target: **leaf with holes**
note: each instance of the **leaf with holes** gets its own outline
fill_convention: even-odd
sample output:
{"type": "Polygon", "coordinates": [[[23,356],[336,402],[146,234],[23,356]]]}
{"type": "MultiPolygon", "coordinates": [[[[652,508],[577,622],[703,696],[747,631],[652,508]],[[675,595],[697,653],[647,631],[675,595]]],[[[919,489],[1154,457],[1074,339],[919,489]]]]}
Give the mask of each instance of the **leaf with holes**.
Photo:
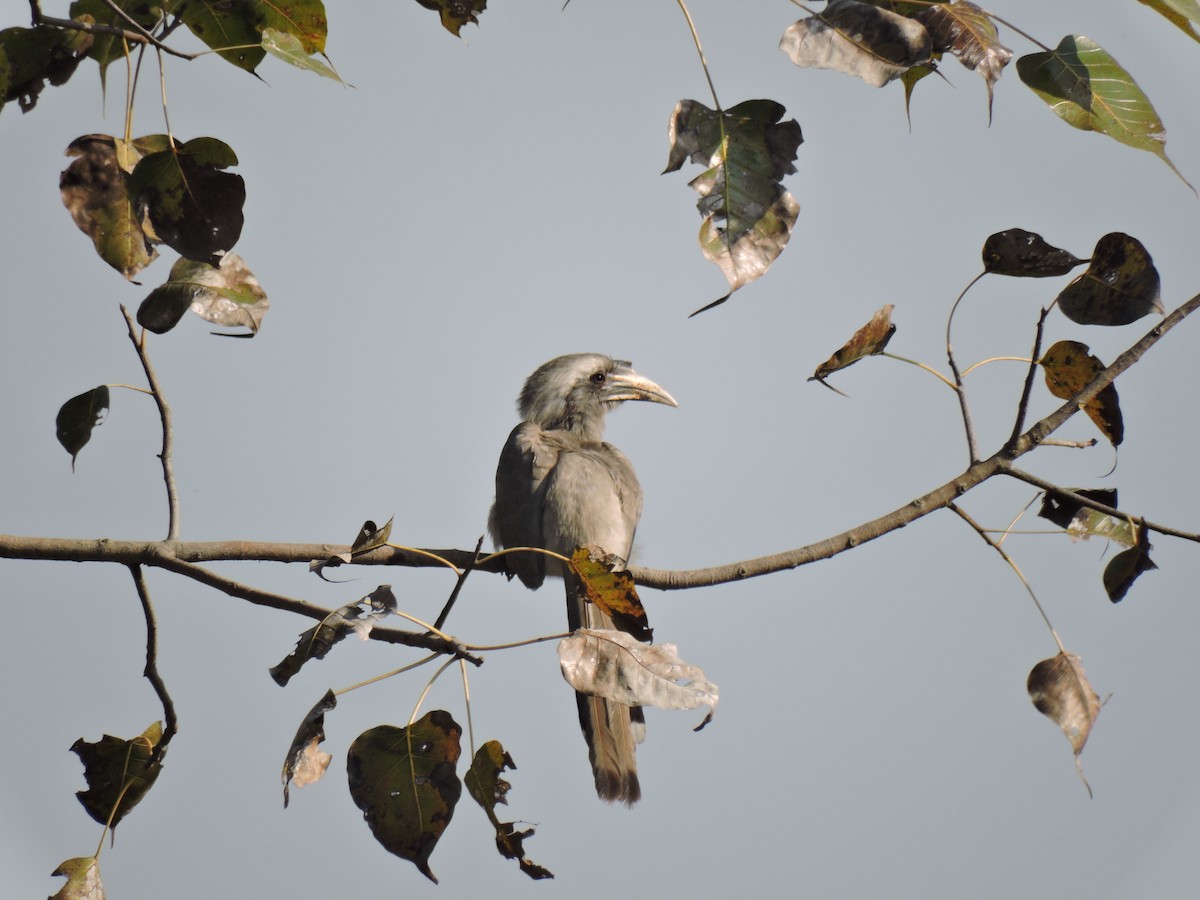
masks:
{"type": "Polygon", "coordinates": [[[469,770],[464,777],[464,782],[471,796],[484,811],[495,830],[495,838],[498,851],[505,859],[517,859],[521,870],[535,880],[555,877],[550,871],[535,863],[525,855],[523,840],[534,835],[533,827],[517,831],[514,822],[502,822],[496,814],[496,805],[507,804],[507,795],[512,785],[500,776],[505,769],[517,769],[512,759],[499,741],[491,740],[484,743],[476,753],[469,770]]]}
{"type": "Polygon", "coordinates": [[[832,69],[859,77],[874,87],[880,87],[901,76],[910,68],[930,61],[933,48],[929,32],[920,22],[855,0],[831,0],[822,12],[796,22],[785,30],[779,46],[797,66],[832,69]]]}
{"type": "Polygon", "coordinates": [[[271,676],[280,686],[284,686],[311,659],[323,659],[335,645],[353,632],[363,640],[367,640],[372,629],[384,619],[396,611],[397,601],[390,585],[384,584],[353,603],[347,604],[331,612],[317,625],[303,633],[298,639],[296,648],[284,659],[269,670],[271,676]]]}
{"type": "Polygon", "coordinates": [[[1088,268],[1059,294],[1057,302],[1064,315],[1076,323],[1115,326],[1129,324],[1152,312],[1165,313],[1160,297],[1160,277],[1150,255],[1139,241],[1123,233],[1110,233],[1100,238],[1095,247],[1088,268]]]}
{"type": "Polygon", "coordinates": [[[1165,129],[1151,102],[1131,76],[1105,49],[1086,36],[1068,35],[1062,39],[1056,49],[1023,56],[1016,62],[1019,78],[1048,104],[1054,113],[1074,128],[1102,133],[1126,145],[1153,153],[1161,158],[1185,184],[1191,185],[1165,153],[1165,129]]]}
{"type": "Polygon", "coordinates": [[[84,766],[88,790],[77,792],[77,798],[91,817],[102,825],[110,821],[113,829],[130,812],[153,786],[161,770],[165,748],[162,724],[156,721],[136,738],[126,740],[105,734],[99,742],[88,742],[80,738],[70,748],[80,759],[84,766]]]}
{"type": "Polygon", "coordinates": [[[1051,277],[1065,274],[1084,262],[1067,251],[1050,245],[1038,234],[1018,228],[1013,228],[988,236],[982,250],[984,268],[987,273],[1019,277],[1051,277]]]}
{"type": "Polygon", "coordinates": [[[951,52],[968,69],[974,71],[984,79],[987,88],[989,124],[992,116],[993,87],[1012,57],[1012,51],[999,43],[997,28],[989,14],[968,0],[954,0],[954,2],[931,6],[918,17],[930,33],[934,53],[951,52]]]}
{"type": "Polygon", "coordinates": [[[702,253],[722,270],[731,291],[696,312],[721,304],[735,291],[762,276],[786,246],[799,213],[799,205],[781,184],[783,176],[795,171],[792,163],[803,140],[800,127],[794,119],[781,122],[785,107],[771,100],[750,100],[718,113],[696,101],[684,100],[677,104],[669,124],[670,153],[665,172],[678,171],[687,159],[709,168],[689,184],[702,196],[696,205],[704,218],[699,237],[702,253]]]}
{"type": "Polygon", "coordinates": [[[319,745],[325,740],[324,725],[324,714],[337,706],[337,698],[330,689],[307,714],[300,725],[289,749],[282,771],[282,776],[285,809],[289,806],[289,788],[293,783],[298,787],[303,787],[322,779],[332,759],[331,755],[321,750],[319,745]]]}
{"type": "Polygon", "coordinates": [[[382,724],[366,731],[357,737],[348,751],[347,770],[350,792],[377,841],[390,852],[414,863],[424,876],[438,883],[428,864],[429,858],[451,818],[461,794],[461,783],[456,773],[456,764],[461,752],[461,728],[446,711],[434,710],[408,728],[382,724]]]}
{"type": "Polygon", "coordinates": [[[422,7],[439,12],[442,26],[456,36],[460,36],[461,28],[467,24],[474,24],[478,26],[478,15],[486,10],[487,0],[416,0],[422,7]]]}
{"type": "Polygon", "coordinates": [[[172,267],[168,281],[151,292],[138,309],[137,321],[148,329],[160,334],[172,329],[189,309],[205,320],[226,327],[243,327],[255,334],[270,305],[265,292],[242,258],[235,253],[226,253],[218,265],[182,258],[172,267]]]}
{"type": "MultiPolygon", "coordinates": [[[[1039,363],[1043,367],[1047,386],[1051,393],[1059,399],[1070,400],[1092,381],[1105,367],[1099,359],[1091,355],[1087,346],[1077,342],[1064,340],[1056,343],[1045,352],[1039,363]]],[[[1117,448],[1123,440],[1123,420],[1119,406],[1118,395],[1114,384],[1110,383],[1084,406],[1084,410],[1108,440],[1117,448]]]]}

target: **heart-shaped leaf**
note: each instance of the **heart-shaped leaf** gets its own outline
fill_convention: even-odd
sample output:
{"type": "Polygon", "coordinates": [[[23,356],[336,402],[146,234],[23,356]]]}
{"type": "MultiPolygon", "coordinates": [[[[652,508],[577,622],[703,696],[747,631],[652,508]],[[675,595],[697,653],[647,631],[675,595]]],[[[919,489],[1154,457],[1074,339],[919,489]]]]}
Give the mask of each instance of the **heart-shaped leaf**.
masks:
{"type": "Polygon", "coordinates": [[[1152,312],[1165,313],[1160,297],[1160,276],[1144,246],[1137,239],[1122,233],[1105,234],[1097,243],[1088,268],[1059,294],[1057,302],[1064,315],[1076,323],[1115,326],[1129,324],[1152,312]]]}
{"type": "MultiPolygon", "coordinates": [[[[1070,400],[1092,381],[1106,367],[1099,359],[1091,355],[1086,345],[1072,341],[1059,341],[1046,351],[1039,362],[1043,367],[1047,386],[1051,393],[1059,399],[1070,400]]],[[[1123,439],[1123,422],[1115,385],[1110,383],[1085,405],[1084,410],[1114,447],[1119,446],[1123,439]]]]}

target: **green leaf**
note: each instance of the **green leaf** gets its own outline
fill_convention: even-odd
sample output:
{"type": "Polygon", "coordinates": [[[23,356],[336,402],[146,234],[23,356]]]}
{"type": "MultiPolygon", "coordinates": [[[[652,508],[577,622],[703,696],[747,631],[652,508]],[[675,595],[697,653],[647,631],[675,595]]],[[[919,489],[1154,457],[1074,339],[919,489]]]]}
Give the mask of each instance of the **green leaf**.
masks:
{"type": "Polygon", "coordinates": [[[259,26],[265,39],[267,29],[293,36],[299,41],[305,55],[324,52],[328,26],[323,0],[262,0],[258,4],[263,12],[259,26]]]}
{"type": "Polygon", "coordinates": [[[146,156],[136,164],[129,185],[129,192],[137,204],[146,203],[151,222],[159,239],[189,259],[215,262],[236,243],[243,225],[242,207],[245,201],[245,187],[241,176],[220,170],[237,163],[237,158],[231,148],[215,138],[203,137],[146,156]]]}
{"type": "Polygon", "coordinates": [[[98,868],[98,858],[94,856],[64,860],[51,874],[68,878],[68,882],[49,900],[104,900],[105,896],[98,868]]]}
{"type": "Polygon", "coordinates": [[[456,773],[456,764],[461,752],[461,729],[447,712],[435,709],[408,728],[389,725],[377,726],[360,734],[350,747],[347,760],[347,772],[350,792],[377,841],[390,852],[414,863],[427,878],[438,883],[427,862],[440,837],[449,823],[461,794],[462,785],[456,773]]]}
{"type": "Polygon", "coordinates": [[[331,67],[309,55],[300,39],[295,35],[268,28],[262,32],[262,46],[270,54],[296,67],[310,71],[343,84],[341,79],[331,67]]]}
{"type": "Polygon", "coordinates": [[[89,441],[93,430],[101,421],[104,413],[109,408],[110,398],[109,387],[102,385],[70,399],[63,404],[56,417],[56,438],[72,458],[72,472],[78,454],[89,441]]]}
{"type": "MultiPolygon", "coordinates": [[[[114,10],[107,0],[75,0],[70,7],[70,18],[78,20],[84,16],[90,16],[96,24],[121,27],[130,30],[129,22],[114,10]]],[[[95,35],[87,56],[95,60],[99,67],[101,83],[105,85],[106,69],[110,63],[125,56],[124,41],[116,35],[100,34],[95,35]]],[[[160,5],[142,0],[113,0],[113,4],[144,28],[149,29],[160,20],[160,5]]]]}
{"type": "Polygon", "coordinates": [[[180,5],[179,17],[198,38],[229,62],[252,73],[266,55],[261,45],[261,30],[266,15],[265,4],[252,0],[188,0],[180,5]]]}
{"type": "Polygon", "coordinates": [[[1123,600],[1137,578],[1144,572],[1157,569],[1157,565],[1150,559],[1149,553],[1151,546],[1145,539],[1146,530],[1143,525],[1140,529],[1138,544],[1116,555],[1106,566],[1102,576],[1103,585],[1111,602],[1115,604],[1123,600]]]}
{"type": "MultiPolygon", "coordinates": [[[[130,198],[128,188],[129,176],[118,160],[117,143],[113,136],[95,134],[79,137],[67,148],[66,155],[77,157],[60,176],[60,191],[63,202],[79,229],[90,237],[99,256],[130,281],[158,255],[130,198]]],[[[137,151],[125,147],[125,157],[138,158],[137,151]]]]}
{"type": "Polygon", "coordinates": [[[665,172],[677,171],[688,158],[709,168],[689,184],[702,196],[697,205],[704,219],[699,237],[703,254],[721,269],[730,286],[730,292],[696,312],[700,312],[724,302],[736,290],[762,276],[786,246],[799,213],[799,205],[781,184],[782,177],[795,171],[792,162],[803,139],[796,120],[780,121],[786,109],[772,100],[749,100],[718,113],[691,99],[678,102],[669,125],[670,154],[665,172]]]}
{"type": "Polygon", "coordinates": [[[1165,313],[1160,298],[1160,276],[1148,252],[1137,239],[1122,233],[1109,233],[1100,238],[1095,247],[1087,269],[1058,294],[1057,302],[1063,314],[1076,323],[1115,326],[1129,324],[1152,312],[1165,313]]]}
{"type": "Polygon", "coordinates": [[[486,10],[487,0],[416,0],[420,5],[428,9],[438,11],[443,27],[456,36],[461,37],[460,32],[462,27],[469,23],[478,25],[478,14],[486,10]]]}
{"type": "Polygon", "coordinates": [[[1196,23],[1200,23],[1200,3],[1195,0],[1138,0],[1148,6],[1166,18],[1195,40],[1200,41],[1200,31],[1197,30],[1196,23]]]}
{"type": "Polygon", "coordinates": [[[89,742],[79,739],[69,748],[78,755],[85,768],[85,779],[89,786],[87,790],[77,792],[77,798],[91,817],[102,825],[110,820],[114,829],[152,787],[161,771],[165,743],[161,744],[163,731],[161,723],[155,722],[140,736],[127,740],[105,734],[99,742],[89,742]]]}
{"type": "Polygon", "coordinates": [[[469,770],[464,777],[464,782],[471,796],[484,811],[495,830],[495,838],[498,851],[506,859],[517,859],[520,867],[528,876],[536,880],[555,877],[550,871],[535,863],[524,854],[523,840],[534,835],[534,828],[517,830],[514,823],[501,821],[496,814],[496,805],[507,804],[507,795],[511,787],[508,781],[499,776],[506,769],[516,769],[515,763],[499,741],[491,740],[484,743],[476,753],[469,770]]]}
{"type": "Polygon", "coordinates": [[[1147,96],[1140,89],[1132,77],[1107,51],[1085,36],[1069,35],[1063,38],[1055,50],[1030,54],[1016,61],[1019,78],[1045,101],[1055,114],[1073,127],[1102,133],[1124,144],[1159,156],[1186,185],[1195,190],[1165,153],[1165,128],[1147,96]]]}

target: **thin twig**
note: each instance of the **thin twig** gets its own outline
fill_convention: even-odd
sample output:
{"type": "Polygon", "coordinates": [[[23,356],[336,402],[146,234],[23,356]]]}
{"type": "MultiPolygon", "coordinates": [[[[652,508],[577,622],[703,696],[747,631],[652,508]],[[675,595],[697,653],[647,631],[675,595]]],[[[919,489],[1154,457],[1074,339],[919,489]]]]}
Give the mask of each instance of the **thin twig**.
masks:
{"type": "Polygon", "coordinates": [[[1049,308],[1042,308],[1035,331],[1035,340],[1030,358],[1029,367],[1023,387],[1022,394],[1018,404],[1017,412],[1012,431],[1006,446],[1014,446],[1023,429],[1034,382],[1038,368],[1038,362],[1041,356],[1041,346],[1043,338],[1045,323],[1049,314],[1049,308]]]}
{"type": "Polygon", "coordinates": [[[143,674],[150,682],[163,707],[164,721],[164,730],[161,738],[153,750],[150,758],[151,762],[163,755],[177,730],[178,721],[173,702],[157,668],[157,631],[156,620],[147,585],[140,565],[131,565],[129,567],[144,614],[146,625],[146,661],[143,674]]]}
{"type": "MultiPolygon", "coordinates": [[[[434,624],[435,630],[441,630],[457,599],[464,585],[466,578],[475,566],[471,565],[463,568],[459,573],[454,587],[446,603],[434,624]]],[[[476,543],[474,558],[477,558],[485,537],[481,535],[476,543]]]]}
{"type": "Polygon", "coordinates": [[[44,25],[83,32],[94,35],[119,37],[129,42],[153,46],[165,53],[190,61],[202,54],[191,54],[179,51],[165,44],[160,40],[146,32],[139,25],[137,31],[113,25],[83,22],[71,19],[65,19],[47,16],[42,13],[39,0],[30,0],[33,25],[44,25]]]}
{"type": "Polygon", "coordinates": [[[144,340],[139,337],[136,323],[132,315],[125,306],[121,305],[120,309],[126,321],[130,339],[140,360],[149,385],[158,407],[163,435],[162,447],[159,457],[161,461],[168,502],[168,526],[167,541],[176,541],[179,535],[179,503],[172,462],[173,432],[171,414],[146,351],[144,340]]]}
{"type": "Polygon", "coordinates": [[[957,391],[968,449],[969,465],[976,463],[979,459],[978,444],[971,413],[963,382],[963,375],[959,370],[952,346],[951,334],[954,315],[969,290],[986,274],[986,270],[974,277],[962,290],[953,304],[947,318],[946,333],[946,352],[950,368],[954,378],[954,385],[957,391]]]}

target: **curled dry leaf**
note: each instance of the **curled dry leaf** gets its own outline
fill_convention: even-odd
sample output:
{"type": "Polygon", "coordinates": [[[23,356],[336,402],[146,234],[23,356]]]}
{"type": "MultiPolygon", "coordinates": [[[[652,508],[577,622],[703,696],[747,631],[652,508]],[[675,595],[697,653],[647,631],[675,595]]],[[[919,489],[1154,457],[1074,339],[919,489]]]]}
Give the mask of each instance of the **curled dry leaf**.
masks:
{"type": "Polygon", "coordinates": [[[499,741],[491,740],[484,743],[476,753],[469,770],[464,777],[464,783],[472,797],[484,811],[494,828],[497,849],[504,858],[518,860],[519,867],[530,877],[536,880],[555,877],[550,871],[535,863],[524,854],[523,840],[534,835],[534,828],[518,830],[513,822],[500,822],[495,810],[498,804],[507,804],[507,795],[511,788],[509,782],[499,776],[506,769],[517,769],[512,759],[499,741]]]}
{"type": "Polygon", "coordinates": [[[380,585],[374,591],[353,603],[345,605],[332,612],[319,624],[301,635],[294,650],[283,660],[269,670],[272,678],[281,686],[285,686],[309,659],[323,659],[334,645],[351,633],[357,633],[361,639],[367,639],[374,626],[389,615],[395,612],[397,601],[389,585],[380,585]]]}
{"type": "Polygon", "coordinates": [[[356,738],[348,751],[347,770],[350,793],[376,839],[388,851],[414,863],[427,878],[438,883],[427,862],[440,837],[449,823],[461,794],[462,785],[456,773],[456,764],[461,752],[461,728],[446,711],[435,709],[409,727],[381,725],[365,731],[356,738]]]}
{"type": "Polygon", "coordinates": [[[324,739],[324,714],[337,706],[337,698],[330,689],[306,715],[298,729],[290,747],[282,769],[282,776],[285,810],[289,803],[289,789],[292,782],[298,787],[303,787],[322,779],[332,759],[331,755],[321,750],[319,745],[324,739]]]}
{"type": "Polygon", "coordinates": [[[1013,228],[990,235],[985,242],[982,253],[984,268],[988,273],[1020,277],[1047,277],[1063,275],[1084,262],[1065,250],[1050,245],[1038,234],[1018,228],[1013,228]]]}
{"type": "Polygon", "coordinates": [[[85,768],[84,775],[89,789],[77,792],[77,798],[91,817],[102,825],[110,822],[113,829],[138,803],[153,786],[161,771],[166,745],[161,722],[155,722],[137,737],[127,740],[104,734],[99,742],[88,742],[80,738],[69,748],[79,757],[85,768]]]}
{"type": "Polygon", "coordinates": [[[50,900],[105,900],[105,894],[100,877],[97,856],[68,859],[60,864],[51,874],[55,876],[65,876],[68,880],[50,900]]]}
{"type": "Polygon", "coordinates": [[[719,697],[718,686],[708,681],[703,670],[680,660],[676,645],[670,643],[651,646],[642,644],[626,633],[605,629],[579,629],[557,645],[563,677],[578,692],[611,700],[633,707],[648,706],[665,709],[694,709],[707,704],[709,712],[696,731],[711,721],[719,697]]]}
{"type": "Polygon", "coordinates": [[[891,314],[894,308],[894,304],[887,304],[878,310],[867,324],[862,327],[838,350],[827,360],[819,366],[809,380],[823,381],[831,373],[843,369],[868,356],[882,353],[896,331],[896,327],[891,320],[891,314]]]}
{"type": "Polygon", "coordinates": [[[218,265],[182,258],[175,263],[166,282],[153,290],[138,307],[137,322],[154,333],[163,334],[176,326],[189,309],[205,320],[226,327],[245,327],[254,335],[270,305],[265,292],[242,258],[234,253],[226,253],[218,265]]]}
{"type": "Polygon", "coordinates": [[[1122,233],[1109,233],[1100,238],[1095,247],[1088,268],[1061,292],[1057,299],[1058,306],[1068,318],[1077,323],[1116,326],[1129,324],[1152,312],[1165,313],[1160,297],[1160,277],[1150,255],[1137,239],[1122,233]]]}
{"type": "Polygon", "coordinates": [[[1143,524],[1139,525],[1137,540],[1134,546],[1116,555],[1106,566],[1102,578],[1104,587],[1111,602],[1115,604],[1123,600],[1137,578],[1143,573],[1158,568],[1150,558],[1149,553],[1152,548],[1148,540],[1148,534],[1143,524]]]}
{"type": "Polygon", "coordinates": [[[1027,689],[1033,703],[1038,710],[1058,724],[1071,744],[1076,758],[1076,766],[1083,783],[1087,786],[1078,758],[1085,745],[1101,707],[1100,700],[1087,679],[1078,656],[1064,651],[1035,665],[1028,676],[1027,689]]]}
{"type": "Polygon", "coordinates": [[[779,46],[797,66],[832,69],[859,77],[874,87],[880,87],[899,77],[912,67],[930,61],[933,48],[929,32],[920,22],[856,0],[831,0],[822,12],[796,22],[785,30],[779,46]]]}
{"type": "MultiPolygon", "coordinates": [[[[1091,382],[1106,367],[1099,359],[1091,355],[1086,345],[1072,341],[1059,341],[1046,351],[1039,362],[1043,367],[1047,386],[1051,393],[1059,399],[1070,400],[1091,382]]],[[[1108,440],[1117,448],[1123,440],[1123,421],[1115,386],[1111,382],[1084,406],[1084,410],[1108,440]]]]}
{"type": "Polygon", "coordinates": [[[918,16],[929,32],[934,53],[951,52],[967,68],[978,73],[986,83],[988,99],[988,116],[990,124],[992,113],[993,87],[1012,57],[1012,51],[999,43],[996,25],[988,14],[978,6],[966,0],[953,0],[953,2],[931,5],[918,16]]]}
{"type": "Polygon", "coordinates": [[[74,397],[64,403],[56,416],[56,438],[72,458],[72,472],[78,454],[89,441],[93,430],[103,419],[104,413],[109,409],[110,395],[109,388],[104,384],[74,397]]]}
{"type": "MultiPolygon", "coordinates": [[[[1117,517],[1091,508],[1058,491],[1047,491],[1043,496],[1038,515],[1062,527],[1073,540],[1086,540],[1093,536],[1113,541],[1128,547],[1135,545],[1137,528],[1130,519],[1117,517]]],[[[1118,493],[1116,489],[1071,489],[1073,494],[1090,499],[1116,509],[1118,503],[1118,493]]]]}
{"type": "Polygon", "coordinates": [[[352,543],[349,551],[333,555],[323,560],[312,560],[308,568],[324,580],[328,580],[323,573],[324,568],[331,568],[350,563],[354,555],[365,553],[387,544],[394,519],[394,515],[381,528],[372,520],[366,520],[352,543]]]}

